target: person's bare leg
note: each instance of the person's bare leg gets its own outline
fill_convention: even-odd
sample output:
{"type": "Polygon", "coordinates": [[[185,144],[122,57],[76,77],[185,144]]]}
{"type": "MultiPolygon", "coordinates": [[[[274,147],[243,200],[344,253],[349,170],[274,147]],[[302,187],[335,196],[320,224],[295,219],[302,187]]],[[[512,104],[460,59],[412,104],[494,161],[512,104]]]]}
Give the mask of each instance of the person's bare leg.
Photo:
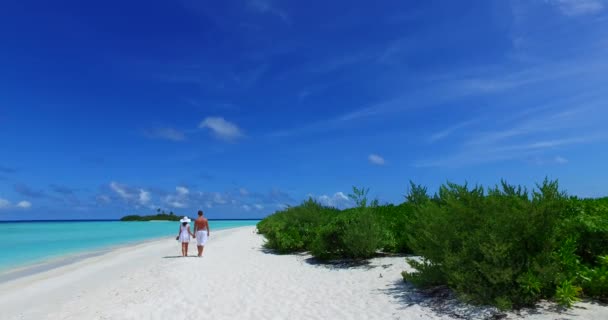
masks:
{"type": "Polygon", "coordinates": [[[186,243],[182,243],[182,256],[185,256],[186,254],[186,243]]]}
{"type": "Polygon", "coordinates": [[[198,253],[198,257],[201,257],[202,253],[202,246],[197,246],[198,253]]]}
{"type": "Polygon", "coordinates": [[[190,244],[186,243],[185,244],[185,255],[187,258],[188,254],[188,245],[190,244]]]}

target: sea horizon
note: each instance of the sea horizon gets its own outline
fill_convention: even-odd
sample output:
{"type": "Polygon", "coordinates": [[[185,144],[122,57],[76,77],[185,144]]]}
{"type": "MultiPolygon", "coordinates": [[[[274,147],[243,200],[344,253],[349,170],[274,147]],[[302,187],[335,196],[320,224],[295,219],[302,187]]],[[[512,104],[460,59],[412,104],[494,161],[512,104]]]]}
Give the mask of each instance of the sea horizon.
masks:
{"type": "MultiPolygon", "coordinates": [[[[3,253],[0,257],[0,274],[63,257],[102,251],[108,249],[163,238],[174,238],[177,233],[179,223],[175,221],[156,221],[149,223],[113,220],[66,220],[0,221],[0,249],[3,253]]],[[[210,219],[210,232],[245,226],[253,226],[261,219],[210,219]]]]}
{"type": "MultiPolygon", "coordinates": [[[[117,222],[151,222],[149,221],[158,222],[174,222],[176,221],[162,220],[136,221],[121,221],[119,217],[115,219],[43,219],[21,220],[0,220],[0,223],[26,223],[31,222],[35,223],[48,222],[117,222]]],[[[232,218],[228,219],[212,218],[206,218],[210,221],[250,221],[254,220],[258,221],[264,218],[232,218]]]]}

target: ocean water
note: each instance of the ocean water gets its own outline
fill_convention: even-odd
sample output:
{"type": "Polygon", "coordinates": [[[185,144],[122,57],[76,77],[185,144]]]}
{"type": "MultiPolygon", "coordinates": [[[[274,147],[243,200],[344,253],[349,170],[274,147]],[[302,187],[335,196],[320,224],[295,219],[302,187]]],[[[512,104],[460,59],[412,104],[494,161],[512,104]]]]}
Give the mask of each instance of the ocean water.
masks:
{"type": "MultiPolygon", "coordinates": [[[[117,246],[165,237],[174,238],[178,233],[180,223],[163,221],[155,222],[122,222],[118,221],[86,222],[65,222],[6,222],[0,223],[0,272],[9,270],[13,268],[41,262],[66,255],[86,253],[93,251],[106,249],[117,246]]],[[[214,220],[209,222],[211,232],[218,230],[244,226],[253,226],[260,220],[214,220]]]]}

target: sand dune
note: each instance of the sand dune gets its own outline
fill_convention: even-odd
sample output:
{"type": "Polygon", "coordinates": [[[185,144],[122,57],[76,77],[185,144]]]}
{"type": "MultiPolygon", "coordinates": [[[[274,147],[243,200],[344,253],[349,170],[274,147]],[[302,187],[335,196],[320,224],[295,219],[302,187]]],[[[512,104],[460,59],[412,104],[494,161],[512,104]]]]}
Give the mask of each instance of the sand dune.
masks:
{"type": "MultiPolygon", "coordinates": [[[[106,254],[12,281],[0,284],[0,319],[203,319],[202,315],[209,319],[458,319],[490,317],[496,312],[492,309],[470,307],[450,299],[429,298],[403,283],[399,273],[410,268],[402,257],[387,257],[372,259],[368,265],[318,265],[306,255],[277,255],[266,253],[262,248],[263,238],[255,233],[254,226],[213,232],[203,258],[180,258],[177,241],[171,239],[152,242],[116,250],[106,254]]],[[[608,319],[608,307],[581,302],[576,308],[559,314],[548,304],[540,308],[541,312],[524,312],[525,317],[531,319],[608,319]]],[[[193,244],[189,251],[194,256],[196,248],[193,244]]],[[[515,314],[509,314],[508,318],[521,318],[515,314]]]]}

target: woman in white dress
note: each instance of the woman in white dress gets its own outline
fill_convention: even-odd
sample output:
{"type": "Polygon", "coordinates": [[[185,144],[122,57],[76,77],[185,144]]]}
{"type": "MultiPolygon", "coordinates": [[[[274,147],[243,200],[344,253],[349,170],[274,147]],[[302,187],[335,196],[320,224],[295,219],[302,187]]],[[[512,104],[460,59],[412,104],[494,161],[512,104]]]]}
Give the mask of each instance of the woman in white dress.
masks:
{"type": "Polygon", "coordinates": [[[188,247],[190,240],[190,236],[194,237],[194,235],[190,230],[190,224],[189,224],[191,220],[187,217],[183,217],[180,221],[180,226],[179,233],[177,237],[177,240],[181,243],[182,249],[182,256],[188,256],[188,247]]]}

